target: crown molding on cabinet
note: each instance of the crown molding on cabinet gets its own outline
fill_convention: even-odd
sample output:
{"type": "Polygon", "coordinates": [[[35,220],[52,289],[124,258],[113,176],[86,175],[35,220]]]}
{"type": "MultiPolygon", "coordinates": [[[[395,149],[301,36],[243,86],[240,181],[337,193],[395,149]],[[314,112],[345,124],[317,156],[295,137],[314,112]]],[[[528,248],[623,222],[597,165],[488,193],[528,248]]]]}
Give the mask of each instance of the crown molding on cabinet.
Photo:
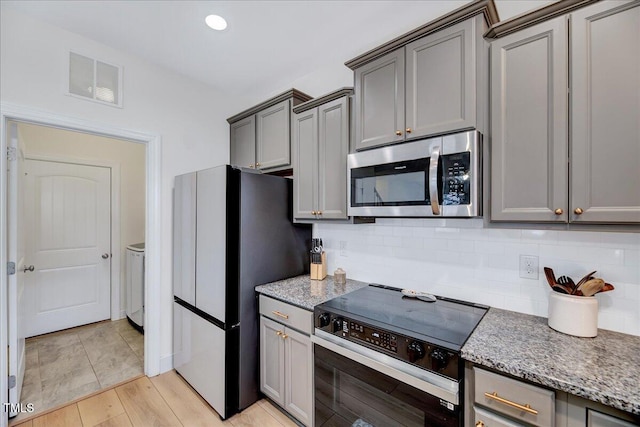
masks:
{"type": "Polygon", "coordinates": [[[465,20],[478,14],[482,13],[489,27],[499,22],[499,16],[495,4],[493,0],[478,0],[459,8],[443,16],[394,39],[357,57],[346,62],[345,65],[353,70],[387,53],[403,46],[415,40],[465,20]]]}
{"type": "Polygon", "coordinates": [[[547,6],[528,12],[521,14],[509,19],[495,24],[485,33],[484,37],[489,38],[498,38],[503,36],[523,29],[553,18],[564,15],[578,9],[599,1],[601,0],[561,0],[547,6]]]}
{"type": "Polygon", "coordinates": [[[309,110],[325,103],[327,103],[344,96],[348,96],[353,95],[354,91],[352,87],[344,87],[327,94],[313,99],[298,105],[292,109],[294,113],[298,113],[309,110]]]}
{"type": "Polygon", "coordinates": [[[239,113],[227,119],[227,122],[231,124],[256,113],[279,103],[287,99],[293,99],[295,105],[311,100],[313,97],[302,92],[294,88],[292,88],[261,103],[239,113]]]}

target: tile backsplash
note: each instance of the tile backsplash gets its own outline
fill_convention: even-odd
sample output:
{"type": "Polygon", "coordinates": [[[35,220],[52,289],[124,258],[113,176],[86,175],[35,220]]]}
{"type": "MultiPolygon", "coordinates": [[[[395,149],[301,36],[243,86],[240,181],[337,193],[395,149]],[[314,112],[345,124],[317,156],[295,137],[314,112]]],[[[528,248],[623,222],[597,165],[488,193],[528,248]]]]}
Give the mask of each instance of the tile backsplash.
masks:
{"type": "Polygon", "coordinates": [[[553,268],[557,276],[566,275],[578,280],[590,271],[597,270],[597,275],[615,286],[614,291],[597,295],[599,303],[599,327],[640,336],[640,233],[626,233],[505,229],[483,228],[482,219],[378,219],[376,224],[333,224],[323,223],[314,225],[314,236],[322,237],[327,254],[329,275],[338,267],[345,269],[348,278],[429,292],[439,295],[476,302],[500,308],[547,317],[549,288],[542,269],[546,266],[553,268]],[[531,255],[539,257],[539,278],[535,280],[519,278],[519,255],[531,255]]]}

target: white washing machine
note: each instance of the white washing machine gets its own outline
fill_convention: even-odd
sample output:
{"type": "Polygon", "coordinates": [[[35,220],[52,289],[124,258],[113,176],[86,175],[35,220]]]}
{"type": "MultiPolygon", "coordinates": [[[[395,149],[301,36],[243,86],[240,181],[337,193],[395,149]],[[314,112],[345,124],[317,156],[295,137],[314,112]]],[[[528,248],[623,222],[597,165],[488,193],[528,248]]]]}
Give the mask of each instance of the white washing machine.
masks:
{"type": "Polygon", "coordinates": [[[142,332],[144,319],[144,294],[145,272],[144,266],[145,248],[145,242],[127,246],[126,257],[126,315],[132,325],[142,332]]]}

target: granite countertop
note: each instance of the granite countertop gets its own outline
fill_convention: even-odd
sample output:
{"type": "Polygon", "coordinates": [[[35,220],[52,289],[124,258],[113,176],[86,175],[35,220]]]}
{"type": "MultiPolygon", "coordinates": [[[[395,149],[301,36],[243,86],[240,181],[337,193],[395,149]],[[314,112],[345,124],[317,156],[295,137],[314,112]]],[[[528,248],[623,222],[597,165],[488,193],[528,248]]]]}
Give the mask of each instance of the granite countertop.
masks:
{"type": "Polygon", "coordinates": [[[368,283],[347,279],[346,285],[340,285],[334,284],[332,276],[327,276],[323,281],[311,280],[309,274],[299,276],[263,285],[257,286],[255,290],[260,293],[302,308],[313,311],[314,306],[334,298],[358,289],[368,285],[368,283]]]}
{"type": "Polygon", "coordinates": [[[596,338],[578,338],[554,331],[548,326],[546,318],[491,308],[462,349],[462,357],[471,362],[513,375],[539,384],[598,402],[635,414],[640,414],[640,337],[600,329],[596,338]]]}

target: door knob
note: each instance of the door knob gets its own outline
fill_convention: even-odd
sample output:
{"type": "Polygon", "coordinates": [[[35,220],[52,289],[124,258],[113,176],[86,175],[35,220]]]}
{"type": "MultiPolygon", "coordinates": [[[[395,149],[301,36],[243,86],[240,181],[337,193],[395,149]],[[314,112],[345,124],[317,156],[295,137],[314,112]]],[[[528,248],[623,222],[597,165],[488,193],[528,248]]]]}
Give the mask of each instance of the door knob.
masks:
{"type": "Polygon", "coordinates": [[[107,259],[111,256],[107,253],[105,253],[100,256],[104,259],[107,259]]]}
{"type": "Polygon", "coordinates": [[[35,268],[34,265],[29,265],[31,266],[24,266],[22,271],[26,273],[27,271],[32,272],[33,272],[35,268]]]}

